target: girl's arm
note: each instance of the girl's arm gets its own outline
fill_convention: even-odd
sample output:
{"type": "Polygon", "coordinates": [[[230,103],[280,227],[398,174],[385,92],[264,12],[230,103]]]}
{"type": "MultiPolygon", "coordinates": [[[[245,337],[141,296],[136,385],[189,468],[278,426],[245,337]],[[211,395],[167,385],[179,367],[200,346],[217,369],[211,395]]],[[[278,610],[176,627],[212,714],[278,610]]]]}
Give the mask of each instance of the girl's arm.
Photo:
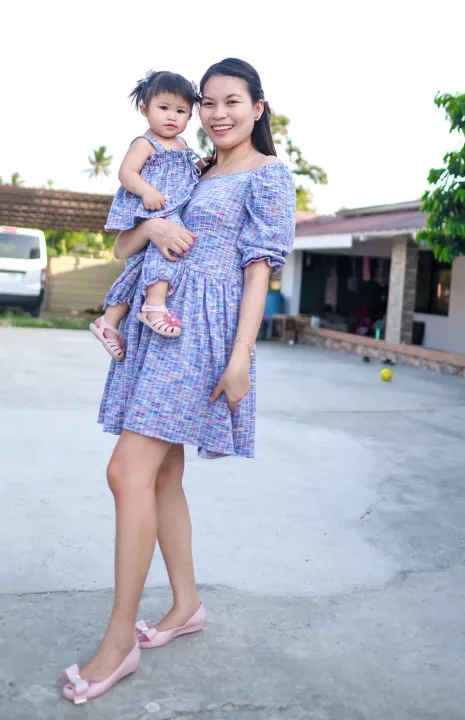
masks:
{"type": "Polygon", "coordinates": [[[164,196],[141,177],[140,173],[147,160],[151,155],[152,146],[145,138],[137,138],[130,146],[122,163],[119,171],[118,178],[125,189],[141,198],[146,209],[151,210],[159,210],[165,207],[165,200],[164,196]]]}
{"type": "Polygon", "coordinates": [[[198,235],[176,224],[162,218],[155,218],[140,222],[136,227],[131,230],[120,232],[116,239],[113,252],[116,258],[124,261],[144,248],[150,242],[154,243],[166,259],[173,261],[177,259],[171,255],[170,251],[181,257],[190,249],[198,235]]]}
{"type": "Polygon", "coordinates": [[[242,339],[235,342],[233,348],[228,365],[210,399],[212,403],[224,392],[226,396],[230,410],[234,410],[239,401],[243,399],[250,389],[249,369],[251,361],[251,354],[248,346],[254,347],[263,317],[271,270],[266,260],[252,263],[244,268],[244,286],[236,338],[242,339]]]}

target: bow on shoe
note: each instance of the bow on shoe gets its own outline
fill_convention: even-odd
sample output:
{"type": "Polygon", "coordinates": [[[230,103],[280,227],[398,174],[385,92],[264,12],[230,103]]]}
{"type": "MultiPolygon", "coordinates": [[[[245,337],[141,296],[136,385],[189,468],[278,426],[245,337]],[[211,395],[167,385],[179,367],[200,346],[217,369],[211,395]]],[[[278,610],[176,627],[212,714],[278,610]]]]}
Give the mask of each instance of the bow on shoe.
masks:
{"type": "Polygon", "coordinates": [[[65,670],[64,673],[66,679],[73,687],[75,695],[73,700],[74,704],[81,704],[87,701],[86,693],[87,693],[89,686],[88,682],[86,680],[82,679],[79,673],[79,666],[75,664],[65,670]]]}
{"type": "Polygon", "coordinates": [[[179,319],[174,313],[168,313],[169,320],[173,326],[177,327],[181,327],[181,323],[179,319]]]}
{"type": "Polygon", "coordinates": [[[140,636],[144,637],[140,639],[145,639],[150,642],[156,635],[158,631],[154,628],[148,628],[146,622],[143,620],[141,620],[136,623],[136,628],[138,631],[140,636]]]}

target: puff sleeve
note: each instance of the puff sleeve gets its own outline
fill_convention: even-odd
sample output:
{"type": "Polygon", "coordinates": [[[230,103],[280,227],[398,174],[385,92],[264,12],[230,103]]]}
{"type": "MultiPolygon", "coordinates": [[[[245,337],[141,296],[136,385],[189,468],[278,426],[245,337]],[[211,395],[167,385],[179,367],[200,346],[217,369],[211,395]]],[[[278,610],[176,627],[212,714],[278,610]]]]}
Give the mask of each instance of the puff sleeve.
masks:
{"type": "Polygon", "coordinates": [[[279,272],[284,265],[286,258],[292,250],[295,233],[295,217],[296,203],[295,186],[292,174],[285,164],[279,162],[266,165],[256,171],[251,179],[251,190],[246,201],[247,217],[244,227],[239,237],[238,244],[242,259],[241,264],[243,268],[252,263],[265,260],[272,269],[273,274],[279,272]]]}

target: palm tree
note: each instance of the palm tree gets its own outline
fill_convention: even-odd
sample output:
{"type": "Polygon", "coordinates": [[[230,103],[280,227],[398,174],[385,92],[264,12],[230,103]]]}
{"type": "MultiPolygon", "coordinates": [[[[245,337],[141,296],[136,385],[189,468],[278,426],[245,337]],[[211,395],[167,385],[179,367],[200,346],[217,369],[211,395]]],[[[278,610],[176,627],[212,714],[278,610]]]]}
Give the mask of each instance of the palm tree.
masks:
{"type": "Polygon", "coordinates": [[[96,178],[103,175],[107,177],[111,174],[110,166],[114,156],[106,156],[107,149],[106,146],[100,146],[99,148],[93,151],[93,155],[88,158],[91,167],[84,171],[88,174],[90,178],[96,178]]]}

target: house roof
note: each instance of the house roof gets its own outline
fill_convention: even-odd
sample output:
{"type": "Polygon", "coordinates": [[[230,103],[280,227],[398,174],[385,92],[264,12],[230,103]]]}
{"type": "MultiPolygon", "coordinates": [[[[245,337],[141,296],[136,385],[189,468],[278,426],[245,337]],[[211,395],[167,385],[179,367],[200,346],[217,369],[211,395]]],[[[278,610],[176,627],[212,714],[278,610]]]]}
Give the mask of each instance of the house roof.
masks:
{"type": "Polygon", "coordinates": [[[420,212],[420,200],[411,202],[349,210],[342,210],[335,215],[323,216],[317,216],[313,218],[298,220],[296,224],[296,237],[331,235],[374,236],[379,235],[394,235],[404,231],[409,232],[418,231],[426,226],[426,213],[420,212]]]}
{"type": "Polygon", "coordinates": [[[58,190],[29,188],[14,186],[0,186],[0,226],[7,226],[94,232],[102,232],[113,197],[109,195],[91,194],[58,190]]]}

